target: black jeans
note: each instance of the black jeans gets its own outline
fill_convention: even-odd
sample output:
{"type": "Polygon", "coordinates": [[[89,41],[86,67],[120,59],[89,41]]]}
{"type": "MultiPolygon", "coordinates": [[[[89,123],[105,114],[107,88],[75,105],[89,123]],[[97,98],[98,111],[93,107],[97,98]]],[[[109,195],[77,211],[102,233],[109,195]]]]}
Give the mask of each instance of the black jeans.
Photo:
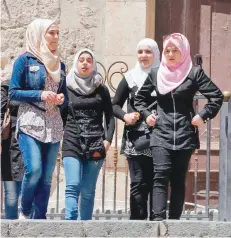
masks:
{"type": "MultiPolygon", "coordinates": [[[[148,215],[148,195],[151,194],[153,185],[153,161],[151,157],[144,156],[140,155],[142,156],[134,156],[126,159],[128,159],[131,183],[130,186],[130,210],[131,214],[130,216],[130,220],[142,220],[147,219],[148,215]]],[[[152,195],[150,195],[150,214],[152,210],[152,195]]],[[[150,215],[151,220],[152,219],[152,215],[150,215]]]]}
{"type": "Polygon", "coordinates": [[[166,219],[166,215],[168,194],[168,186],[170,181],[171,191],[169,212],[169,219],[180,219],[183,207],[185,195],[185,181],[189,163],[193,150],[180,150],[176,151],[167,149],[162,147],[152,147],[153,159],[154,172],[153,191],[153,220],[161,220],[166,219]]]}

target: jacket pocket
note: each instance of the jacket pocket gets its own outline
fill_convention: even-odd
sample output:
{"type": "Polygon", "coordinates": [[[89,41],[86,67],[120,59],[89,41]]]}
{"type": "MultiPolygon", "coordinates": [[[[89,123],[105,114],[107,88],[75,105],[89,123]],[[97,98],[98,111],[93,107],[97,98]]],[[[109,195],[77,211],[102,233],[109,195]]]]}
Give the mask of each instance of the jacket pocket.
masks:
{"type": "Polygon", "coordinates": [[[27,68],[28,66],[27,73],[27,87],[30,89],[41,89],[42,82],[41,81],[41,69],[39,65],[28,65],[27,68]]]}

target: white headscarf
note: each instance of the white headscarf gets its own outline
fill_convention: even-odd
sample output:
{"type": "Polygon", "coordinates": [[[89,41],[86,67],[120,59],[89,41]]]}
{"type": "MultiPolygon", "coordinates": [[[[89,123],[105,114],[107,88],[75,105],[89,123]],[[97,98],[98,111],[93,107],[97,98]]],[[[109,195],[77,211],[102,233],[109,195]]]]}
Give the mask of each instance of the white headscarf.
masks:
{"type": "Polygon", "coordinates": [[[61,66],[60,62],[59,53],[57,49],[55,52],[51,52],[48,47],[47,44],[45,37],[46,32],[51,25],[56,23],[56,22],[48,19],[37,19],[33,21],[29,24],[29,25],[26,32],[26,50],[32,54],[37,58],[44,64],[47,71],[51,77],[55,82],[59,82],[60,80],[60,74],[61,66]]]}
{"type": "Polygon", "coordinates": [[[73,63],[73,65],[70,71],[67,76],[67,87],[76,91],[78,94],[83,95],[88,95],[94,92],[97,87],[101,84],[102,80],[101,76],[97,73],[97,62],[93,52],[90,50],[86,48],[79,50],[75,56],[73,63]],[[94,70],[92,74],[88,76],[85,77],[78,72],[77,63],[78,65],[78,60],[80,56],[83,52],[86,52],[92,55],[93,60],[93,64],[94,70]]]}
{"type": "Polygon", "coordinates": [[[139,42],[136,50],[138,51],[141,46],[149,46],[153,52],[154,54],[154,60],[153,64],[149,67],[147,68],[143,68],[137,60],[137,62],[134,68],[129,71],[126,73],[124,75],[129,87],[131,88],[135,86],[137,86],[139,90],[141,88],[143,84],[151,70],[151,69],[158,68],[160,64],[160,54],[158,46],[156,42],[152,39],[148,38],[145,38],[139,42]]]}

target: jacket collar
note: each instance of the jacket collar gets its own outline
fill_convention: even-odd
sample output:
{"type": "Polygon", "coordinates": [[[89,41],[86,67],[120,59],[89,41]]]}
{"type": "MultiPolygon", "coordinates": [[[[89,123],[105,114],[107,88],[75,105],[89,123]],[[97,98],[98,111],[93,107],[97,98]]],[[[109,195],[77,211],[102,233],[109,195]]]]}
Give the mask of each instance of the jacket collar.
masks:
{"type": "Polygon", "coordinates": [[[29,52],[25,52],[25,56],[29,58],[32,58],[37,59],[37,57],[36,57],[32,54],[29,52]]]}
{"type": "Polygon", "coordinates": [[[42,64],[43,64],[38,58],[29,52],[25,52],[25,56],[28,58],[31,58],[37,61],[42,64]]]}

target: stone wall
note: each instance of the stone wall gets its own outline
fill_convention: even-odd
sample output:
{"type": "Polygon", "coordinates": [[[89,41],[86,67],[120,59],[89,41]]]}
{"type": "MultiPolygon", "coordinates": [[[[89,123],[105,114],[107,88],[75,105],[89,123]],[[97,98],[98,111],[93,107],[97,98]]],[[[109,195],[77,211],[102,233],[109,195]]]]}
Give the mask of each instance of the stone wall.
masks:
{"type": "MultiPolygon", "coordinates": [[[[70,70],[73,60],[75,54],[80,48],[87,47],[94,51],[99,61],[108,69],[111,64],[116,61],[125,61],[130,69],[135,65],[136,59],[136,45],[145,35],[146,4],[146,0],[52,0],[1,0],[1,62],[8,61],[10,65],[25,48],[25,33],[27,25],[33,20],[37,18],[44,18],[57,19],[60,23],[60,50],[62,59],[70,70]]],[[[115,74],[112,78],[112,84],[116,88],[122,77],[120,74],[115,74]]],[[[123,127],[123,123],[119,121],[118,139],[119,145],[121,141],[123,127]]],[[[115,71],[120,70],[125,65],[119,64],[111,68],[110,75],[115,71]]],[[[113,161],[109,160],[110,167],[112,167],[113,161]]],[[[112,90],[110,95],[114,96],[112,90]]],[[[98,69],[103,73],[102,68],[98,69]]],[[[1,68],[6,64],[1,64],[1,68]]]]}
{"type": "MultiPolygon", "coordinates": [[[[25,48],[25,32],[28,24],[33,20],[37,18],[44,18],[57,19],[60,23],[60,50],[62,59],[66,64],[68,69],[70,69],[75,53],[81,48],[88,47],[94,51],[98,60],[105,65],[106,69],[115,61],[125,61],[129,68],[133,67],[136,61],[136,46],[139,40],[145,36],[146,0],[40,0],[1,0],[1,68],[7,67],[6,60],[10,63],[7,71],[11,70],[10,65],[25,48]]],[[[107,203],[113,196],[113,191],[107,191],[107,188],[113,188],[109,184],[113,184],[113,173],[108,172],[106,177],[108,184],[106,188],[106,207],[112,207],[111,203],[107,203]]],[[[55,207],[56,197],[56,174],[55,172],[52,189],[52,197],[50,200],[50,207],[55,207]]],[[[112,146],[107,157],[107,168],[113,168],[113,158],[114,150],[112,146]]],[[[61,188],[60,195],[60,199],[64,194],[64,181],[63,168],[61,167],[60,184],[61,188]]],[[[126,161],[121,155],[118,159],[118,167],[124,168],[126,161]]],[[[115,87],[122,78],[120,74],[116,74],[112,80],[115,87]]],[[[119,122],[118,142],[121,142],[123,123],[119,122]]],[[[97,183],[97,194],[96,199],[100,200],[101,184],[97,183]]],[[[121,196],[123,196],[124,192],[117,191],[117,199],[123,203],[121,196]]],[[[118,181],[122,190],[124,190],[125,182],[118,181]]],[[[112,68],[111,73],[119,69],[121,65],[112,68]]],[[[63,204],[60,200],[60,208],[63,208],[63,204]]],[[[121,180],[126,175],[122,174],[121,180]]],[[[100,205],[96,203],[98,209],[100,205]]]]}
{"type": "Polygon", "coordinates": [[[131,68],[136,61],[135,50],[137,42],[144,37],[145,33],[146,0],[133,1],[129,0],[96,0],[38,0],[34,1],[30,0],[1,0],[1,47],[2,57],[6,57],[9,61],[14,59],[18,54],[24,50],[25,43],[24,38],[27,25],[34,19],[39,18],[44,18],[57,19],[60,23],[60,50],[63,61],[70,67],[75,53],[82,47],[89,47],[96,53],[97,59],[107,66],[113,62],[119,60],[125,60],[131,68]]]}
{"type": "Polygon", "coordinates": [[[133,221],[87,221],[83,222],[71,221],[47,221],[43,220],[38,221],[34,220],[12,221],[3,220],[1,223],[1,237],[224,237],[231,237],[231,222],[214,222],[192,221],[178,221],[168,220],[161,222],[133,221]]]}

